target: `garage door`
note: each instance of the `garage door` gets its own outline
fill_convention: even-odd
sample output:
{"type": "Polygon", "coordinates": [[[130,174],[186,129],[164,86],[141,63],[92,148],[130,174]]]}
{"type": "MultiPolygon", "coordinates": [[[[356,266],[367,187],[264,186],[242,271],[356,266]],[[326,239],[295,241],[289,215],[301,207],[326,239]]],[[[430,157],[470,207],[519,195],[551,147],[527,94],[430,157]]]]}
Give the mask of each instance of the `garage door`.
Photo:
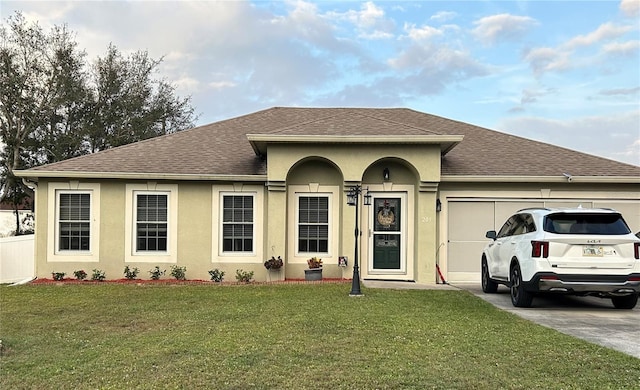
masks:
{"type": "Polygon", "coordinates": [[[485,237],[486,231],[499,229],[507,218],[518,210],[529,207],[544,207],[544,202],[512,201],[498,201],[492,200],[482,201],[475,200],[471,201],[448,201],[448,232],[447,273],[446,277],[448,282],[480,282],[480,262],[482,250],[488,241],[485,237]]]}

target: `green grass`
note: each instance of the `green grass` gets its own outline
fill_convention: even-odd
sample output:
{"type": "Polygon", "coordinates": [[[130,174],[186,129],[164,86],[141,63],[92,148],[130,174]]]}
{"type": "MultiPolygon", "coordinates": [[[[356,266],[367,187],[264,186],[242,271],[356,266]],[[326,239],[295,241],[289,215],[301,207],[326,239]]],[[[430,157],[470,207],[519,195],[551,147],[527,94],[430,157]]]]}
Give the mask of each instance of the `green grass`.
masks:
{"type": "Polygon", "coordinates": [[[169,388],[300,389],[311,388],[342,389],[534,389],[611,389],[636,388],[640,382],[640,359],[570,337],[503,312],[465,291],[383,290],[363,288],[364,297],[349,297],[350,284],[216,286],[212,285],[120,285],[119,284],[53,285],[0,286],[0,337],[4,349],[0,358],[0,389],[169,388]]]}

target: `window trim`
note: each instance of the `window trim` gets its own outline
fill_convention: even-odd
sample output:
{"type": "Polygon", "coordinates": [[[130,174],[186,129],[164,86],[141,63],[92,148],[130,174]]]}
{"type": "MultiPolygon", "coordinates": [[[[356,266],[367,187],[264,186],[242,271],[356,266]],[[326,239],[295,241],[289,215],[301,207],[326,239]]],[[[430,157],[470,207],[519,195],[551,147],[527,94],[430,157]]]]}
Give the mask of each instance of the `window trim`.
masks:
{"type": "Polygon", "coordinates": [[[90,253],[92,248],[91,243],[91,230],[92,220],[91,222],[92,196],[91,191],[66,191],[62,190],[60,191],[56,191],[56,218],[55,222],[56,226],[56,240],[55,244],[56,248],[56,253],[90,253]],[[64,223],[71,224],[76,223],[83,224],[88,222],[89,239],[88,245],[89,249],[61,249],[62,239],[62,230],[61,225],[64,223]],[[89,199],[89,212],[88,219],[84,220],[85,219],[68,219],[64,221],[61,219],[62,195],[88,195],[89,199]]]}
{"type": "Polygon", "coordinates": [[[136,262],[161,263],[177,263],[178,221],[178,185],[172,184],[157,184],[154,182],[150,182],[143,184],[126,184],[125,209],[125,263],[136,262]],[[137,221],[137,195],[154,195],[163,194],[167,194],[167,247],[166,251],[138,251],[136,243],[137,241],[137,231],[136,227],[137,221]]]}
{"type": "Polygon", "coordinates": [[[248,192],[229,192],[225,191],[219,193],[219,216],[218,220],[219,226],[219,252],[221,256],[254,256],[256,252],[256,193],[248,192]],[[253,202],[252,213],[253,211],[252,222],[252,251],[224,251],[224,198],[227,196],[234,196],[251,197],[253,202]]]}
{"type": "Polygon", "coordinates": [[[265,188],[263,185],[253,185],[238,183],[225,185],[216,184],[212,186],[212,202],[211,263],[233,263],[260,264],[264,262],[263,258],[265,237],[264,238],[265,210],[264,194],[265,188]],[[254,214],[253,223],[253,252],[223,252],[222,237],[222,217],[223,195],[232,195],[253,196],[253,210],[254,214]]]}
{"type": "MultiPolygon", "coordinates": [[[[294,240],[296,256],[322,257],[330,254],[331,242],[331,234],[332,220],[331,216],[332,204],[332,193],[296,193],[295,198],[295,236],[294,240]],[[312,197],[318,198],[322,197],[326,197],[327,199],[327,252],[302,252],[299,247],[300,239],[300,232],[299,228],[301,223],[299,219],[300,215],[300,198],[310,198],[312,197]]],[[[321,225],[319,222],[317,225],[321,225]]]]}
{"type": "Polygon", "coordinates": [[[325,264],[333,263],[337,264],[339,252],[340,222],[340,211],[341,187],[337,185],[320,185],[317,183],[310,183],[306,185],[290,185],[287,190],[288,194],[287,206],[288,210],[288,230],[290,233],[288,241],[288,254],[287,263],[305,264],[309,258],[316,256],[322,258],[325,264]],[[329,223],[328,252],[324,253],[298,252],[298,221],[299,215],[298,204],[298,200],[300,196],[320,196],[327,195],[329,199],[328,205],[329,211],[328,219],[329,223]]]}
{"type": "Polygon", "coordinates": [[[67,182],[52,182],[48,184],[47,191],[47,212],[48,220],[53,222],[48,223],[47,236],[47,262],[98,262],[100,251],[100,184],[96,183],[81,183],[77,181],[71,181],[67,182]],[[89,250],[59,250],[59,236],[60,232],[59,225],[59,205],[60,207],[59,195],[68,193],[73,194],[90,194],[90,228],[89,250]]]}
{"type": "Polygon", "coordinates": [[[133,221],[134,225],[133,230],[133,239],[132,243],[134,252],[137,254],[165,254],[169,252],[169,237],[170,215],[169,216],[171,195],[169,191],[134,191],[133,198],[133,221]],[[167,211],[166,209],[167,216],[166,221],[158,223],[165,223],[167,228],[166,250],[138,250],[138,223],[145,223],[138,221],[138,197],[141,195],[153,195],[158,196],[162,195],[167,197],[167,211]]]}

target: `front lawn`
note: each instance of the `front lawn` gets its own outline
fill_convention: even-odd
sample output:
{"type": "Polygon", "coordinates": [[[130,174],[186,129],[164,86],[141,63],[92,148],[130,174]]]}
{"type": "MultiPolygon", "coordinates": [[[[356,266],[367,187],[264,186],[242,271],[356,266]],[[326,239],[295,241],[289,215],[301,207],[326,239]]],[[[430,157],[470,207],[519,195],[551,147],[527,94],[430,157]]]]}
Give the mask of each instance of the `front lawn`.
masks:
{"type": "Polygon", "coordinates": [[[567,336],[501,311],[466,291],[393,290],[363,289],[364,297],[349,297],[350,284],[296,284],[231,286],[205,285],[147,285],[105,284],[0,286],[0,337],[3,346],[0,361],[0,388],[129,389],[133,388],[338,389],[611,389],[636,388],[640,382],[640,359],[567,336]]]}

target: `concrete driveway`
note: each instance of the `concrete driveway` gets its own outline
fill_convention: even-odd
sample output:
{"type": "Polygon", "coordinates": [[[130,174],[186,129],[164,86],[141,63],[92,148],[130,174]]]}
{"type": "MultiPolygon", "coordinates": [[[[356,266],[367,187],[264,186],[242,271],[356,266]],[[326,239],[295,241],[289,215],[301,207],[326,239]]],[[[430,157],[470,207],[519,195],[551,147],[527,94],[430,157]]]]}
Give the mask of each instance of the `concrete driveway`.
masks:
{"type": "Polygon", "coordinates": [[[591,297],[558,296],[550,297],[535,297],[531,308],[519,308],[513,307],[510,300],[509,291],[506,287],[500,285],[496,294],[483,294],[480,284],[458,284],[454,286],[468,291],[501,309],[515,314],[523,318],[572,336],[626,353],[640,359],[640,304],[632,310],[615,310],[610,300],[591,297]]]}

